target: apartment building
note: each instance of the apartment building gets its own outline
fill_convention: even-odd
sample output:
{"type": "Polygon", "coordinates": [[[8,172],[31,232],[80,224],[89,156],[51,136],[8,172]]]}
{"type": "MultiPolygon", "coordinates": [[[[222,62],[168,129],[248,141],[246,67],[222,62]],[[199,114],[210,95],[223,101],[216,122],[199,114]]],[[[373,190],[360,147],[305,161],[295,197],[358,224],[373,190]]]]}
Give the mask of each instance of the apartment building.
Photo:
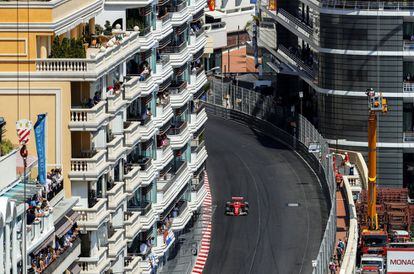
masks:
{"type": "Polygon", "coordinates": [[[412,12],[414,8],[412,1],[345,1],[305,0],[289,1],[280,0],[276,1],[261,1],[261,19],[259,31],[259,43],[264,49],[264,70],[279,72],[278,78],[283,79],[299,102],[299,90],[304,92],[304,101],[311,102],[308,109],[313,110],[309,117],[314,119],[320,131],[333,147],[341,147],[367,153],[367,136],[368,112],[366,91],[369,87],[380,92],[388,99],[389,111],[386,115],[380,115],[378,125],[378,181],[380,185],[394,187],[409,186],[413,178],[413,122],[413,94],[412,83],[413,63],[412,53],[413,21],[412,12]]]}
{"type": "MultiPolygon", "coordinates": [[[[246,31],[246,27],[249,27],[253,19],[253,15],[255,14],[255,4],[253,4],[248,0],[229,1],[223,0],[215,1],[216,5],[215,10],[211,12],[207,7],[205,13],[205,27],[208,38],[206,53],[208,53],[208,58],[205,59],[209,70],[215,67],[220,67],[224,72],[224,65],[226,65],[226,71],[228,71],[228,58],[224,55],[228,54],[227,48],[232,48],[233,50],[241,44],[243,48],[240,53],[236,52],[232,55],[245,55],[246,50],[244,48],[245,42],[249,40],[249,36],[246,31]]],[[[239,62],[246,62],[245,58],[240,58],[239,62]]]]}
{"type": "MultiPolygon", "coordinates": [[[[200,98],[204,95],[204,85],[207,80],[200,59],[203,54],[206,38],[204,31],[189,31],[196,25],[202,27],[205,2],[198,0],[171,1],[65,0],[46,1],[7,1],[0,4],[1,19],[0,44],[0,112],[7,122],[5,137],[17,143],[14,124],[19,118],[28,118],[34,122],[38,113],[47,113],[47,161],[50,168],[57,167],[62,170],[65,200],[71,198],[77,200],[72,210],[79,215],[76,220],[81,246],[76,263],[81,273],[150,273],[157,257],[158,269],[168,262],[169,252],[174,244],[175,236],[188,226],[193,215],[197,213],[206,194],[203,179],[207,154],[204,144],[204,126],[207,116],[200,98]]],[[[35,156],[34,142],[29,142],[29,153],[35,156]]]]}

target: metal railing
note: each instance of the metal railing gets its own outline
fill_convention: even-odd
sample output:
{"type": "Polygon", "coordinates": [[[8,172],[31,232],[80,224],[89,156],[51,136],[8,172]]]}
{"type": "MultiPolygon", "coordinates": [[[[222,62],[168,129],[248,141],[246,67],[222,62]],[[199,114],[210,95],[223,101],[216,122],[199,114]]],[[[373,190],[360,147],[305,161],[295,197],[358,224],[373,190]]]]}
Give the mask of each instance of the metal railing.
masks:
{"type": "Polygon", "coordinates": [[[414,9],[414,2],[403,1],[397,2],[399,1],[358,1],[336,0],[320,0],[321,6],[324,8],[336,8],[347,9],[370,10],[410,10],[414,9]]]}
{"type": "Polygon", "coordinates": [[[336,185],[335,181],[331,154],[329,154],[329,148],[327,143],[310,122],[300,115],[296,120],[297,127],[293,127],[293,131],[289,132],[289,126],[284,129],[276,122],[287,119],[283,112],[279,113],[280,119],[275,119],[278,113],[274,106],[271,96],[266,96],[255,91],[246,89],[223,83],[214,80],[210,82],[210,89],[207,93],[207,110],[211,113],[225,118],[239,121],[248,125],[249,127],[258,129],[270,136],[279,140],[301,155],[318,177],[323,189],[324,195],[329,207],[329,215],[317,257],[314,263],[313,274],[323,274],[328,273],[328,268],[334,249],[336,238],[336,185]],[[317,148],[311,152],[313,147],[317,148]]]}

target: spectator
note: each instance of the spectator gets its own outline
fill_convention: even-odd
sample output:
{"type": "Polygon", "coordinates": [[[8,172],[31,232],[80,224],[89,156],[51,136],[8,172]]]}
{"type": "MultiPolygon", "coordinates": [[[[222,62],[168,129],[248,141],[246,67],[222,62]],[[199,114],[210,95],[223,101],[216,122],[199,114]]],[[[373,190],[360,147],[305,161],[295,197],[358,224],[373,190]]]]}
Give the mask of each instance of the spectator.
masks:
{"type": "Polygon", "coordinates": [[[95,92],[95,94],[93,98],[93,101],[94,105],[98,104],[101,100],[101,98],[99,92],[95,92]]]}
{"type": "Polygon", "coordinates": [[[89,108],[93,108],[94,107],[94,103],[92,99],[90,98],[89,97],[87,104],[85,105],[89,108]]]}
{"type": "Polygon", "coordinates": [[[337,268],[336,264],[332,261],[330,261],[329,266],[330,274],[335,274],[337,269],[337,268]]]}
{"type": "Polygon", "coordinates": [[[27,216],[26,214],[27,220],[27,225],[29,225],[33,224],[33,223],[36,219],[35,210],[32,208],[30,208],[27,212],[27,216]]]}

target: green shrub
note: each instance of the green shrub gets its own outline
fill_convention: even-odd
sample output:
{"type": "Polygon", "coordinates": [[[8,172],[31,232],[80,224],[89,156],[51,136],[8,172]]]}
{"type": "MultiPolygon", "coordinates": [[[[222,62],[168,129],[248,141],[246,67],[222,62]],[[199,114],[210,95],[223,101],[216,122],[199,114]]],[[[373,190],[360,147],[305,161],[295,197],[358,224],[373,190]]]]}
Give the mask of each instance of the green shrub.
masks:
{"type": "Polygon", "coordinates": [[[14,146],[10,140],[6,139],[5,139],[0,142],[0,156],[2,155],[6,155],[11,152],[14,148],[14,146]]]}
{"type": "Polygon", "coordinates": [[[61,42],[60,42],[58,37],[55,37],[52,44],[51,55],[50,53],[50,58],[86,58],[86,52],[82,41],[84,40],[81,38],[77,39],[73,38],[69,39],[65,37],[66,38],[63,38],[61,42]]]}

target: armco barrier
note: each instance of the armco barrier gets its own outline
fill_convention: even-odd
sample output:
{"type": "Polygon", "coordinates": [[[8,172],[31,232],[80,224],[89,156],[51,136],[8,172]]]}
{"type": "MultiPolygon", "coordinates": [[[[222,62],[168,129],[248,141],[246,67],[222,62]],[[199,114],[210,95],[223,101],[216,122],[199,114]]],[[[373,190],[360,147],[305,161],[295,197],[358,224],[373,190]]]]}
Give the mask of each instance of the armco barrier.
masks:
{"type": "Polygon", "coordinates": [[[323,156],[326,159],[321,159],[320,154],[318,158],[314,153],[310,153],[307,146],[285,131],[268,122],[236,110],[226,108],[221,105],[215,105],[207,102],[206,109],[208,113],[243,123],[255,130],[260,131],[268,136],[279,140],[297,152],[304,159],[317,175],[322,185],[324,193],[329,209],[329,216],[324,233],[320,248],[316,259],[312,263],[314,268],[312,274],[324,274],[328,273],[328,266],[332,256],[336,239],[336,185],[332,168],[332,159],[330,153],[323,156]],[[325,164],[323,166],[321,162],[325,164]]]}
{"type": "Polygon", "coordinates": [[[349,216],[349,226],[346,249],[343,258],[340,270],[340,274],[351,274],[355,273],[356,265],[356,259],[358,243],[358,228],[356,210],[352,194],[351,187],[348,180],[348,176],[343,176],[345,194],[346,198],[346,202],[348,206],[349,216]]]}

